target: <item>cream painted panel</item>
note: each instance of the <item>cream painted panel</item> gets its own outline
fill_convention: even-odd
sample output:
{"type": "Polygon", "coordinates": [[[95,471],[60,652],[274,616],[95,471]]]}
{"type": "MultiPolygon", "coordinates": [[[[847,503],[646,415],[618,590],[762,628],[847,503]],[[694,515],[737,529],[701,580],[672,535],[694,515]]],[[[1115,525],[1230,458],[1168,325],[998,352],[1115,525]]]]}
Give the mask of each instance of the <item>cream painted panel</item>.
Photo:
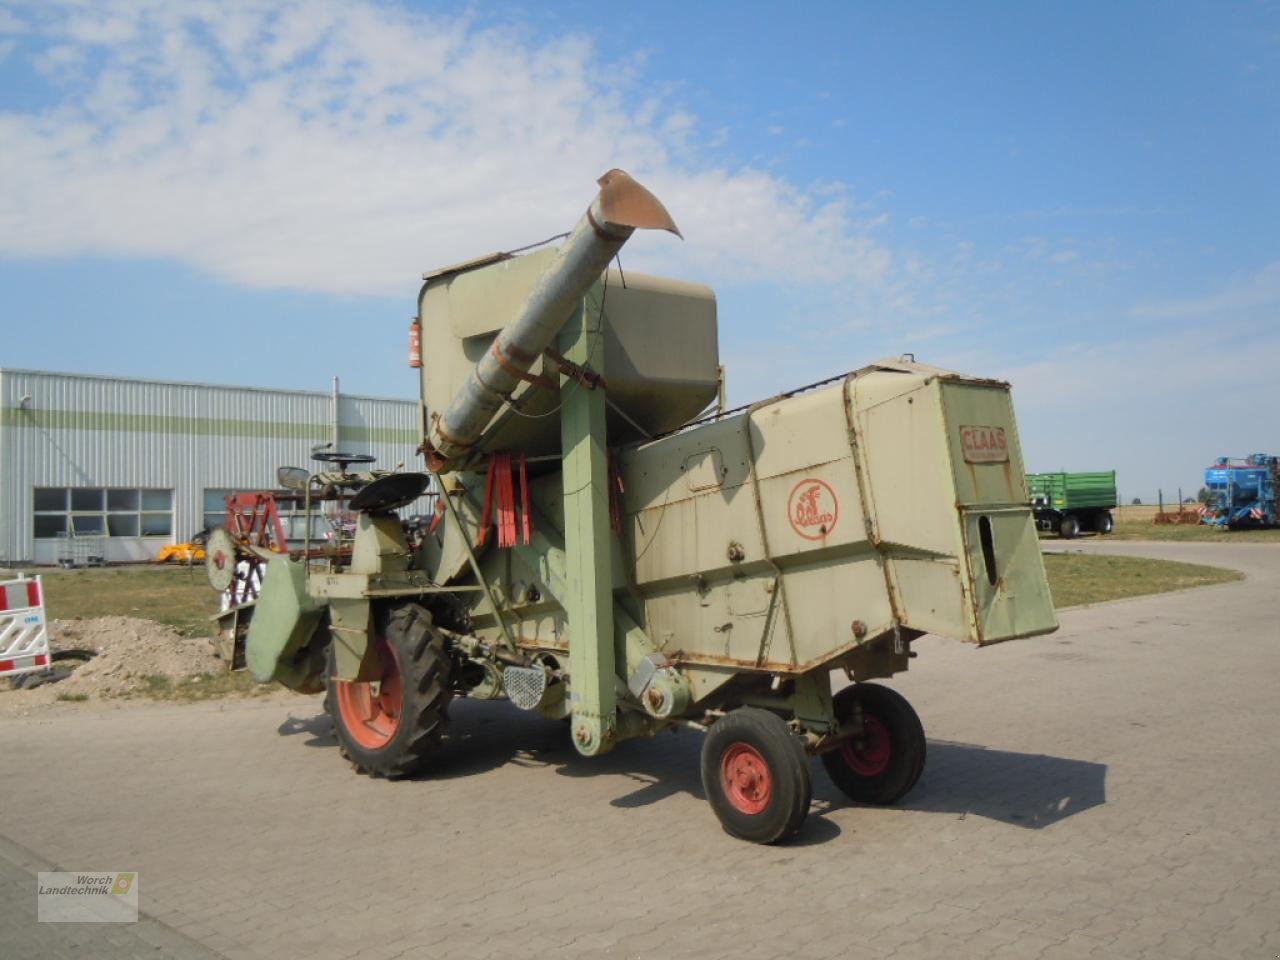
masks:
{"type": "MultiPolygon", "coordinates": [[[[900,392],[890,400],[864,407],[861,384],[855,394],[869,495],[872,500],[876,533],[884,541],[955,556],[960,547],[954,489],[937,386],[917,381],[913,390],[900,392]]],[[[870,377],[892,377],[894,386],[901,384],[902,374],[874,374],[870,377]]]]}

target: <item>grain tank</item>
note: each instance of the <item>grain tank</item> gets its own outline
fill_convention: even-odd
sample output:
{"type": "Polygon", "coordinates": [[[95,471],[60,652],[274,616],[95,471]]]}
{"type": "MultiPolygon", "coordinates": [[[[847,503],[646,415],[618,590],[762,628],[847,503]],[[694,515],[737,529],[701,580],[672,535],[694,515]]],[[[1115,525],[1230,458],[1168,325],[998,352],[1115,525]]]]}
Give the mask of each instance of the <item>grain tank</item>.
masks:
{"type": "Polygon", "coordinates": [[[427,274],[419,298],[425,470],[419,473],[322,471],[302,480],[316,504],[338,499],[359,515],[351,546],[273,558],[248,629],[248,661],[257,676],[303,690],[324,689],[343,752],[365,773],[395,777],[429,769],[454,697],[509,700],[522,710],[567,722],[568,737],[582,755],[598,756],[635,737],[682,728],[703,732],[702,773],[707,796],[726,831],[748,840],[773,843],[799,831],[809,806],[813,756],[850,798],[891,803],[912,788],[924,766],[925,740],[919,716],[893,688],[872,682],[906,670],[916,638],[931,632],[984,646],[1057,628],[1037,542],[1008,385],[901,359],[876,362],[830,381],[700,420],[720,384],[715,296],[708,287],[608,268],[633,229],[678,231],[659,201],[620,171],[611,171],[583,219],[560,246],[521,256],[491,255],[427,274]],[[405,523],[394,511],[425,491],[436,495],[435,517],[426,529],[405,523]]]}

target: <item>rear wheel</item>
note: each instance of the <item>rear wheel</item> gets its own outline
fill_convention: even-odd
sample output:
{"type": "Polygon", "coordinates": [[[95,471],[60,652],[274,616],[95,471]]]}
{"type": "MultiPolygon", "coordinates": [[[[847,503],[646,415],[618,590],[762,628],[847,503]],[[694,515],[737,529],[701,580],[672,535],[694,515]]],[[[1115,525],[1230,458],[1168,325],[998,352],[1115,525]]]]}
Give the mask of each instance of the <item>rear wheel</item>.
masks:
{"type": "Polygon", "coordinates": [[[1112,514],[1108,511],[1104,511],[1098,515],[1095,525],[1097,532],[1102,535],[1107,535],[1112,533],[1114,529],[1114,519],[1112,514]]]}
{"type": "Polygon", "coordinates": [[[862,715],[862,735],[848,738],[835,749],[821,755],[822,763],[832,780],[847,796],[860,803],[891,804],[911,790],[922,773],[926,756],[926,741],[919,717],[906,699],[892,689],[871,683],[858,683],[837,693],[834,698],[835,715],[841,725],[853,723],[859,708],[862,715]]]}
{"type": "Polygon", "coordinates": [[[450,684],[451,661],[445,648],[444,637],[432,625],[430,613],[416,604],[400,604],[378,618],[379,624],[371,641],[377,648],[382,674],[377,682],[350,682],[336,679],[333,653],[330,647],[326,703],[342,753],[363,773],[394,778],[422,772],[438,750],[447,722],[447,709],[453,693],[450,684]]]}
{"type": "Polygon", "coordinates": [[[806,817],[811,800],[812,786],[809,764],[801,743],[779,716],[762,709],[746,707],[735,710],[711,726],[703,743],[701,763],[702,780],[706,796],[726,832],[744,840],[770,845],[795,835],[806,817]]]}
{"type": "Polygon", "coordinates": [[[1060,536],[1065,539],[1072,539],[1078,536],[1080,529],[1080,525],[1078,520],[1075,516],[1069,515],[1064,517],[1060,522],[1059,529],[1060,536]]]}

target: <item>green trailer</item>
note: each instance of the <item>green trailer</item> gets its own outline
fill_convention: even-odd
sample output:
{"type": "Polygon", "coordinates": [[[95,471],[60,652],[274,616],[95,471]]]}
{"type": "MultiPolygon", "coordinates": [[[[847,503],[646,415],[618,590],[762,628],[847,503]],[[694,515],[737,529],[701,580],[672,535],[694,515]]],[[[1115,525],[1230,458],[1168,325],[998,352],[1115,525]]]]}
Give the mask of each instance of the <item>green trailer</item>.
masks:
{"type": "Polygon", "coordinates": [[[1113,511],[1118,503],[1114,471],[1085,472],[1061,472],[1027,474],[1027,481],[1037,526],[1043,530],[1055,530],[1064,538],[1074,538],[1082,531],[1094,531],[1100,534],[1110,534],[1114,528],[1113,511]]]}

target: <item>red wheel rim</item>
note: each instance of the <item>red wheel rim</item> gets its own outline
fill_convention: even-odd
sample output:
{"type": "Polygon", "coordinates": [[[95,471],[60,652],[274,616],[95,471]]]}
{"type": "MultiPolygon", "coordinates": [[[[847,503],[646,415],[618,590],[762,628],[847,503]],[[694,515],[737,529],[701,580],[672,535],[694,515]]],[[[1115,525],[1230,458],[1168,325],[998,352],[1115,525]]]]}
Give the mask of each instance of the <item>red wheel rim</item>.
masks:
{"type": "Polygon", "coordinates": [[[844,742],[841,748],[841,754],[850,768],[859,775],[869,777],[883,773],[888,766],[892,751],[891,742],[888,729],[880,719],[871,715],[864,715],[863,724],[863,735],[859,738],[852,738],[844,742]]]}
{"type": "Polygon", "coordinates": [[[398,730],[403,706],[403,681],[395,652],[381,636],[375,639],[381,667],[380,683],[339,681],[335,684],[337,707],[345,728],[352,738],[363,748],[374,750],[384,747],[395,735],[398,730]]]}
{"type": "Polygon", "coordinates": [[[743,742],[737,742],[730,746],[723,755],[721,766],[721,782],[724,793],[734,808],[743,813],[753,815],[763,812],[771,802],[773,782],[772,774],[762,754],[752,746],[743,742]]]}

